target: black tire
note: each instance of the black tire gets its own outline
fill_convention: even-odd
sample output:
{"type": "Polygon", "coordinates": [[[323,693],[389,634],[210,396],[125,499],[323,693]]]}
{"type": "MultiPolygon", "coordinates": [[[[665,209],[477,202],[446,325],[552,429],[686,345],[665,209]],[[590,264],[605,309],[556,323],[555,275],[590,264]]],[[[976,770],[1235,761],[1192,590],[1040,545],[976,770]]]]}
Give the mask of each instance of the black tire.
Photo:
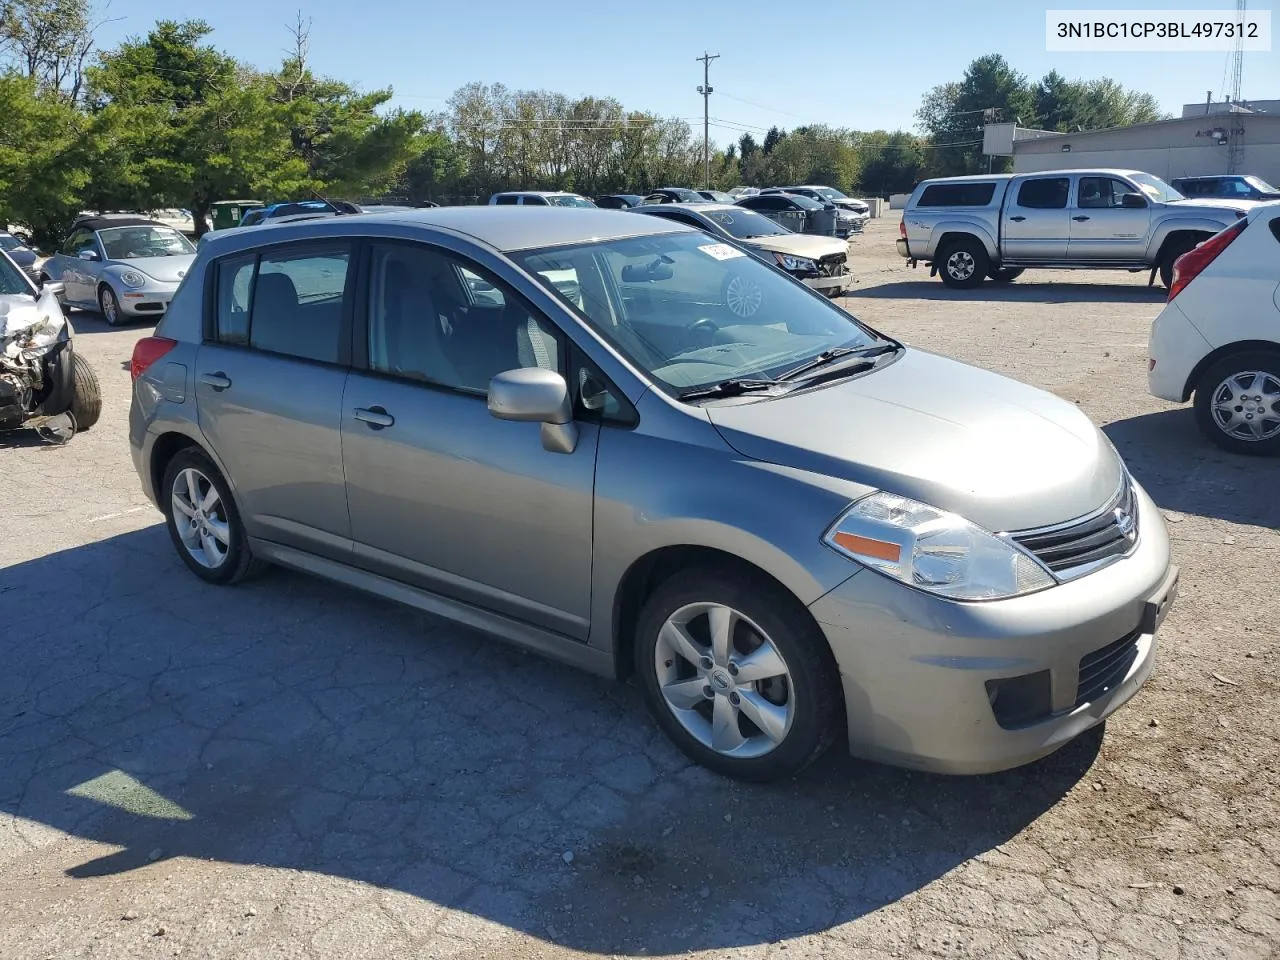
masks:
{"type": "Polygon", "coordinates": [[[1003,284],[1012,282],[1024,272],[1024,268],[990,268],[988,271],[988,279],[994,282],[1003,284]]]}
{"type": "Polygon", "coordinates": [[[243,525],[229,487],[217,468],[202,450],[192,445],[176,453],[166,467],[158,496],[171,539],[178,554],[191,571],[207,582],[220,585],[237,583],[259,572],[266,564],[253,556],[243,525]],[[216,511],[216,517],[226,524],[228,535],[225,558],[213,567],[199,562],[184,542],[178,530],[179,519],[185,521],[174,507],[174,488],[180,477],[187,469],[193,469],[205,478],[217,491],[220,509],[216,511]]]}
{"type": "Polygon", "coordinates": [[[990,265],[990,260],[982,243],[976,237],[963,237],[947,243],[940,252],[937,259],[938,271],[942,280],[947,286],[958,289],[972,289],[980,285],[986,278],[990,265]]]}
{"type": "Polygon", "coordinates": [[[102,400],[99,382],[95,372],[87,359],[78,353],[73,353],[73,392],[70,411],[76,422],[77,431],[85,431],[95,425],[100,417],[102,409],[102,400]]]}
{"type": "Polygon", "coordinates": [[[1159,266],[1159,275],[1162,283],[1166,290],[1170,289],[1172,285],[1173,264],[1178,258],[1196,247],[1201,240],[1196,238],[1187,238],[1172,242],[1163,250],[1159,266]]]}
{"type": "Polygon", "coordinates": [[[99,291],[99,304],[102,315],[109,326],[117,326],[123,322],[123,315],[120,308],[119,301],[114,292],[108,285],[103,285],[99,291]]]}
{"type": "Polygon", "coordinates": [[[1194,408],[1199,429],[1211,442],[1232,453],[1260,456],[1280,455],[1280,400],[1261,402],[1247,398],[1280,394],[1280,351],[1248,350],[1222,358],[1210,366],[1200,377],[1195,389],[1194,408]],[[1259,439],[1247,439],[1243,435],[1257,422],[1265,434],[1271,434],[1259,439]],[[1222,410],[1218,401],[1224,401],[1237,391],[1241,402],[1231,405],[1231,410],[1222,410]],[[1236,430],[1229,430],[1232,420],[1220,425],[1219,416],[1235,417],[1236,430]],[[1245,378],[1249,373],[1255,374],[1254,378],[1245,378]],[[1237,378],[1248,383],[1234,383],[1237,378]]]}
{"type": "MultiPolygon", "coordinates": [[[[722,775],[746,781],[766,782],[794,776],[823,754],[839,737],[844,714],[837,667],[825,637],[802,605],[774,583],[747,570],[699,566],[677,572],[664,581],[646,600],[638,618],[634,648],[636,673],[653,717],[670,739],[693,760],[722,775]],[[736,627],[737,644],[749,644],[756,635],[749,625],[758,624],[784,662],[790,681],[765,681],[779,686],[766,692],[758,683],[733,688],[772,697],[780,690],[795,707],[787,730],[771,749],[756,757],[733,757],[717,751],[687,731],[661,692],[657,661],[660,632],[670,616],[694,603],[718,604],[732,608],[751,622],[736,627]]],[[[740,734],[743,722],[735,707],[735,723],[740,734]]],[[[747,720],[747,730],[762,730],[747,720]]],[[[708,699],[706,713],[711,714],[713,700],[708,699]]],[[[671,667],[674,658],[664,660],[664,667],[671,667]]],[[[734,648],[739,656],[745,656],[740,646],[734,648]]]]}

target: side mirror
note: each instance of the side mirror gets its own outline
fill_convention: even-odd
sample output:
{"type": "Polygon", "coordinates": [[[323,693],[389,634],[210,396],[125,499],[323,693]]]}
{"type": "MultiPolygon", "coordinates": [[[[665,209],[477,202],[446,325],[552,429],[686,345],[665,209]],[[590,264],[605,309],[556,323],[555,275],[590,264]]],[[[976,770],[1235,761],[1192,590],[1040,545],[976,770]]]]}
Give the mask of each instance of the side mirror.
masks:
{"type": "Polygon", "coordinates": [[[1127,193],[1122,195],[1121,204],[1123,208],[1132,209],[1145,209],[1148,205],[1146,198],[1141,193],[1127,193]]]}
{"type": "Polygon", "coordinates": [[[65,284],[60,281],[54,281],[50,280],[40,285],[41,293],[49,293],[55,296],[62,296],[65,292],[65,284]]]}
{"type": "Polygon", "coordinates": [[[492,378],[487,395],[488,410],[496,419],[541,423],[541,441],[545,450],[560,453],[572,453],[576,447],[578,432],[573,420],[572,403],[566,381],[559,373],[539,368],[525,368],[505,371],[492,378]]]}
{"type": "Polygon", "coordinates": [[[100,258],[97,252],[90,248],[80,249],[78,253],[78,258],[87,261],[98,261],[100,258]]]}

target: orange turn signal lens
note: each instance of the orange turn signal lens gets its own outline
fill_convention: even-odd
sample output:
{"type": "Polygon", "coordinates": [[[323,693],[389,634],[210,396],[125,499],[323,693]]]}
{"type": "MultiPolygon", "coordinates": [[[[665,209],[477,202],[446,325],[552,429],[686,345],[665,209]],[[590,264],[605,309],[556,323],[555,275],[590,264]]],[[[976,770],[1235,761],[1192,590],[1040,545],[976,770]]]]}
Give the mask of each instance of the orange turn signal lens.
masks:
{"type": "Polygon", "coordinates": [[[864,556],[896,563],[901,561],[901,545],[873,539],[844,532],[837,532],[833,538],[834,542],[844,549],[855,555],[864,556]]]}

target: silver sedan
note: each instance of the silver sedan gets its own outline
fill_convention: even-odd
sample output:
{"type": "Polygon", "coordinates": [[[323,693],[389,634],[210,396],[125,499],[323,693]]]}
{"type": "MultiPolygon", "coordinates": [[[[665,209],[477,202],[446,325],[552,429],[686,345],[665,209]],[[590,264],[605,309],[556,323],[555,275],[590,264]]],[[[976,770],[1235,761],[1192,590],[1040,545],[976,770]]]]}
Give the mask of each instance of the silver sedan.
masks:
{"type": "Polygon", "coordinates": [[[44,279],[64,283],[63,305],[101,311],[108,324],[114,326],[132,317],[163,316],[176,289],[194,260],[195,247],[182,233],[167,225],[146,218],[119,216],[79,218],[59,249],[43,266],[44,279]]]}

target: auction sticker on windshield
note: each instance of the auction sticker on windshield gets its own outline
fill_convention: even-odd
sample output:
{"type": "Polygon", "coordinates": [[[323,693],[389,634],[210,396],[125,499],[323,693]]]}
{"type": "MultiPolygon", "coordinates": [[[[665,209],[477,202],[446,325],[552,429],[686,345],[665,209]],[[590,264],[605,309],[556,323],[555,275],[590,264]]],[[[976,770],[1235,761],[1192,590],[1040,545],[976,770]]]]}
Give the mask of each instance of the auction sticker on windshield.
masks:
{"type": "Polygon", "coordinates": [[[697,247],[699,250],[712,257],[718,260],[726,260],[744,256],[744,252],[728,244],[710,244],[697,247]]]}

